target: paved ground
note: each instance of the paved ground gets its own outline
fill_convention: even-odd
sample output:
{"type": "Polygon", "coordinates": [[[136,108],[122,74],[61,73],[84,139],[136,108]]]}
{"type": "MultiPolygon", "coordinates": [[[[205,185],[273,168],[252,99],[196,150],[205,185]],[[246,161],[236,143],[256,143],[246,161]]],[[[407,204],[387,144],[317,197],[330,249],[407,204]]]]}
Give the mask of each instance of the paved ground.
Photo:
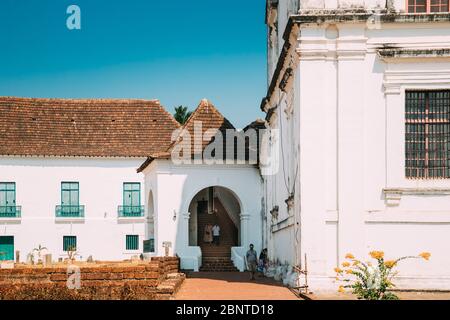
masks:
{"type": "Polygon", "coordinates": [[[188,273],[187,277],[175,298],[178,300],[298,300],[298,298],[287,288],[272,279],[257,277],[255,281],[250,281],[248,273],[230,272],[216,272],[212,273],[204,272],[188,273]]]}

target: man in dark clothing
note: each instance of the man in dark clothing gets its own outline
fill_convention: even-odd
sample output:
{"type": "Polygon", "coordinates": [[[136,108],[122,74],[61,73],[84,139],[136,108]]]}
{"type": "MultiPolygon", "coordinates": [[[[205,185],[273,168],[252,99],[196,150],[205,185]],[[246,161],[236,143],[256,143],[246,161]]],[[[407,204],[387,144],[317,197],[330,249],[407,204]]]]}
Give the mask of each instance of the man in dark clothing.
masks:
{"type": "Polygon", "coordinates": [[[254,245],[252,244],[250,244],[250,250],[247,251],[246,255],[247,267],[251,274],[251,280],[255,280],[255,277],[254,277],[257,267],[258,260],[257,256],[257,252],[254,249],[254,245]]]}

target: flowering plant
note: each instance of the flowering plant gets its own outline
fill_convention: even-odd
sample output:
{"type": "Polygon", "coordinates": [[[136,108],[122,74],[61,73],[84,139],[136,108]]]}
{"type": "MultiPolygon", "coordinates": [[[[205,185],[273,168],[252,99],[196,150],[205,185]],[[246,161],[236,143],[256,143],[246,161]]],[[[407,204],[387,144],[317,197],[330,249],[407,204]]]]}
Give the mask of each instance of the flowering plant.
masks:
{"type": "Polygon", "coordinates": [[[340,286],[338,292],[344,292],[347,287],[360,299],[371,300],[395,300],[399,298],[396,295],[388,290],[395,287],[391,279],[398,273],[394,269],[401,260],[422,258],[428,261],[431,255],[427,252],[423,252],[417,256],[407,256],[399,258],[395,260],[384,260],[384,252],[380,251],[373,251],[369,253],[372,258],[376,260],[375,266],[370,262],[363,262],[357,259],[350,253],[346,255],[346,261],[342,263],[342,269],[338,267],[334,269],[337,274],[336,280],[346,283],[340,286]]]}

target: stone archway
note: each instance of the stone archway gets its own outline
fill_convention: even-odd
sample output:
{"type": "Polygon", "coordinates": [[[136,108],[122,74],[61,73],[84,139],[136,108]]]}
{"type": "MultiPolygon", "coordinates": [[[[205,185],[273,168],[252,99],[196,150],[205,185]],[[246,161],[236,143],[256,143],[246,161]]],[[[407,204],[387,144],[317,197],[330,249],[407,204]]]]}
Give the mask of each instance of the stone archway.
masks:
{"type": "Polygon", "coordinates": [[[240,220],[241,208],[240,201],[232,191],[224,187],[218,186],[212,186],[203,189],[196,194],[192,199],[189,206],[189,245],[201,247],[202,255],[202,271],[236,271],[231,261],[231,248],[240,246],[241,218],[240,220]],[[216,224],[220,226],[220,235],[218,239],[218,243],[211,243],[212,237],[211,231],[209,228],[216,224]],[[205,232],[206,229],[210,232],[205,232]]]}

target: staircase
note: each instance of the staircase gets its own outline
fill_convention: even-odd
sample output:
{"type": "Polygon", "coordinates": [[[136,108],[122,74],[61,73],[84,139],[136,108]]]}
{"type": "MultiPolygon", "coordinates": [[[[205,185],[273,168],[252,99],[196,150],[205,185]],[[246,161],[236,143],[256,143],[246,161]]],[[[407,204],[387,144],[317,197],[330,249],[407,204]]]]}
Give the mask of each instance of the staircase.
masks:
{"type": "Polygon", "coordinates": [[[213,214],[203,213],[199,213],[197,217],[198,225],[198,241],[202,251],[202,265],[199,271],[208,272],[226,272],[239,271],[233,264],[231,260],[231,247],[236,246],[238,237],[238,230],[228,215],[219,199],[215,198],[214,200],[215,208],[217,212],[213,214]],[[216,222],[220,227],[220,245],[203,243],[204,227],[209,223],[213,226],[216,222]]]}

